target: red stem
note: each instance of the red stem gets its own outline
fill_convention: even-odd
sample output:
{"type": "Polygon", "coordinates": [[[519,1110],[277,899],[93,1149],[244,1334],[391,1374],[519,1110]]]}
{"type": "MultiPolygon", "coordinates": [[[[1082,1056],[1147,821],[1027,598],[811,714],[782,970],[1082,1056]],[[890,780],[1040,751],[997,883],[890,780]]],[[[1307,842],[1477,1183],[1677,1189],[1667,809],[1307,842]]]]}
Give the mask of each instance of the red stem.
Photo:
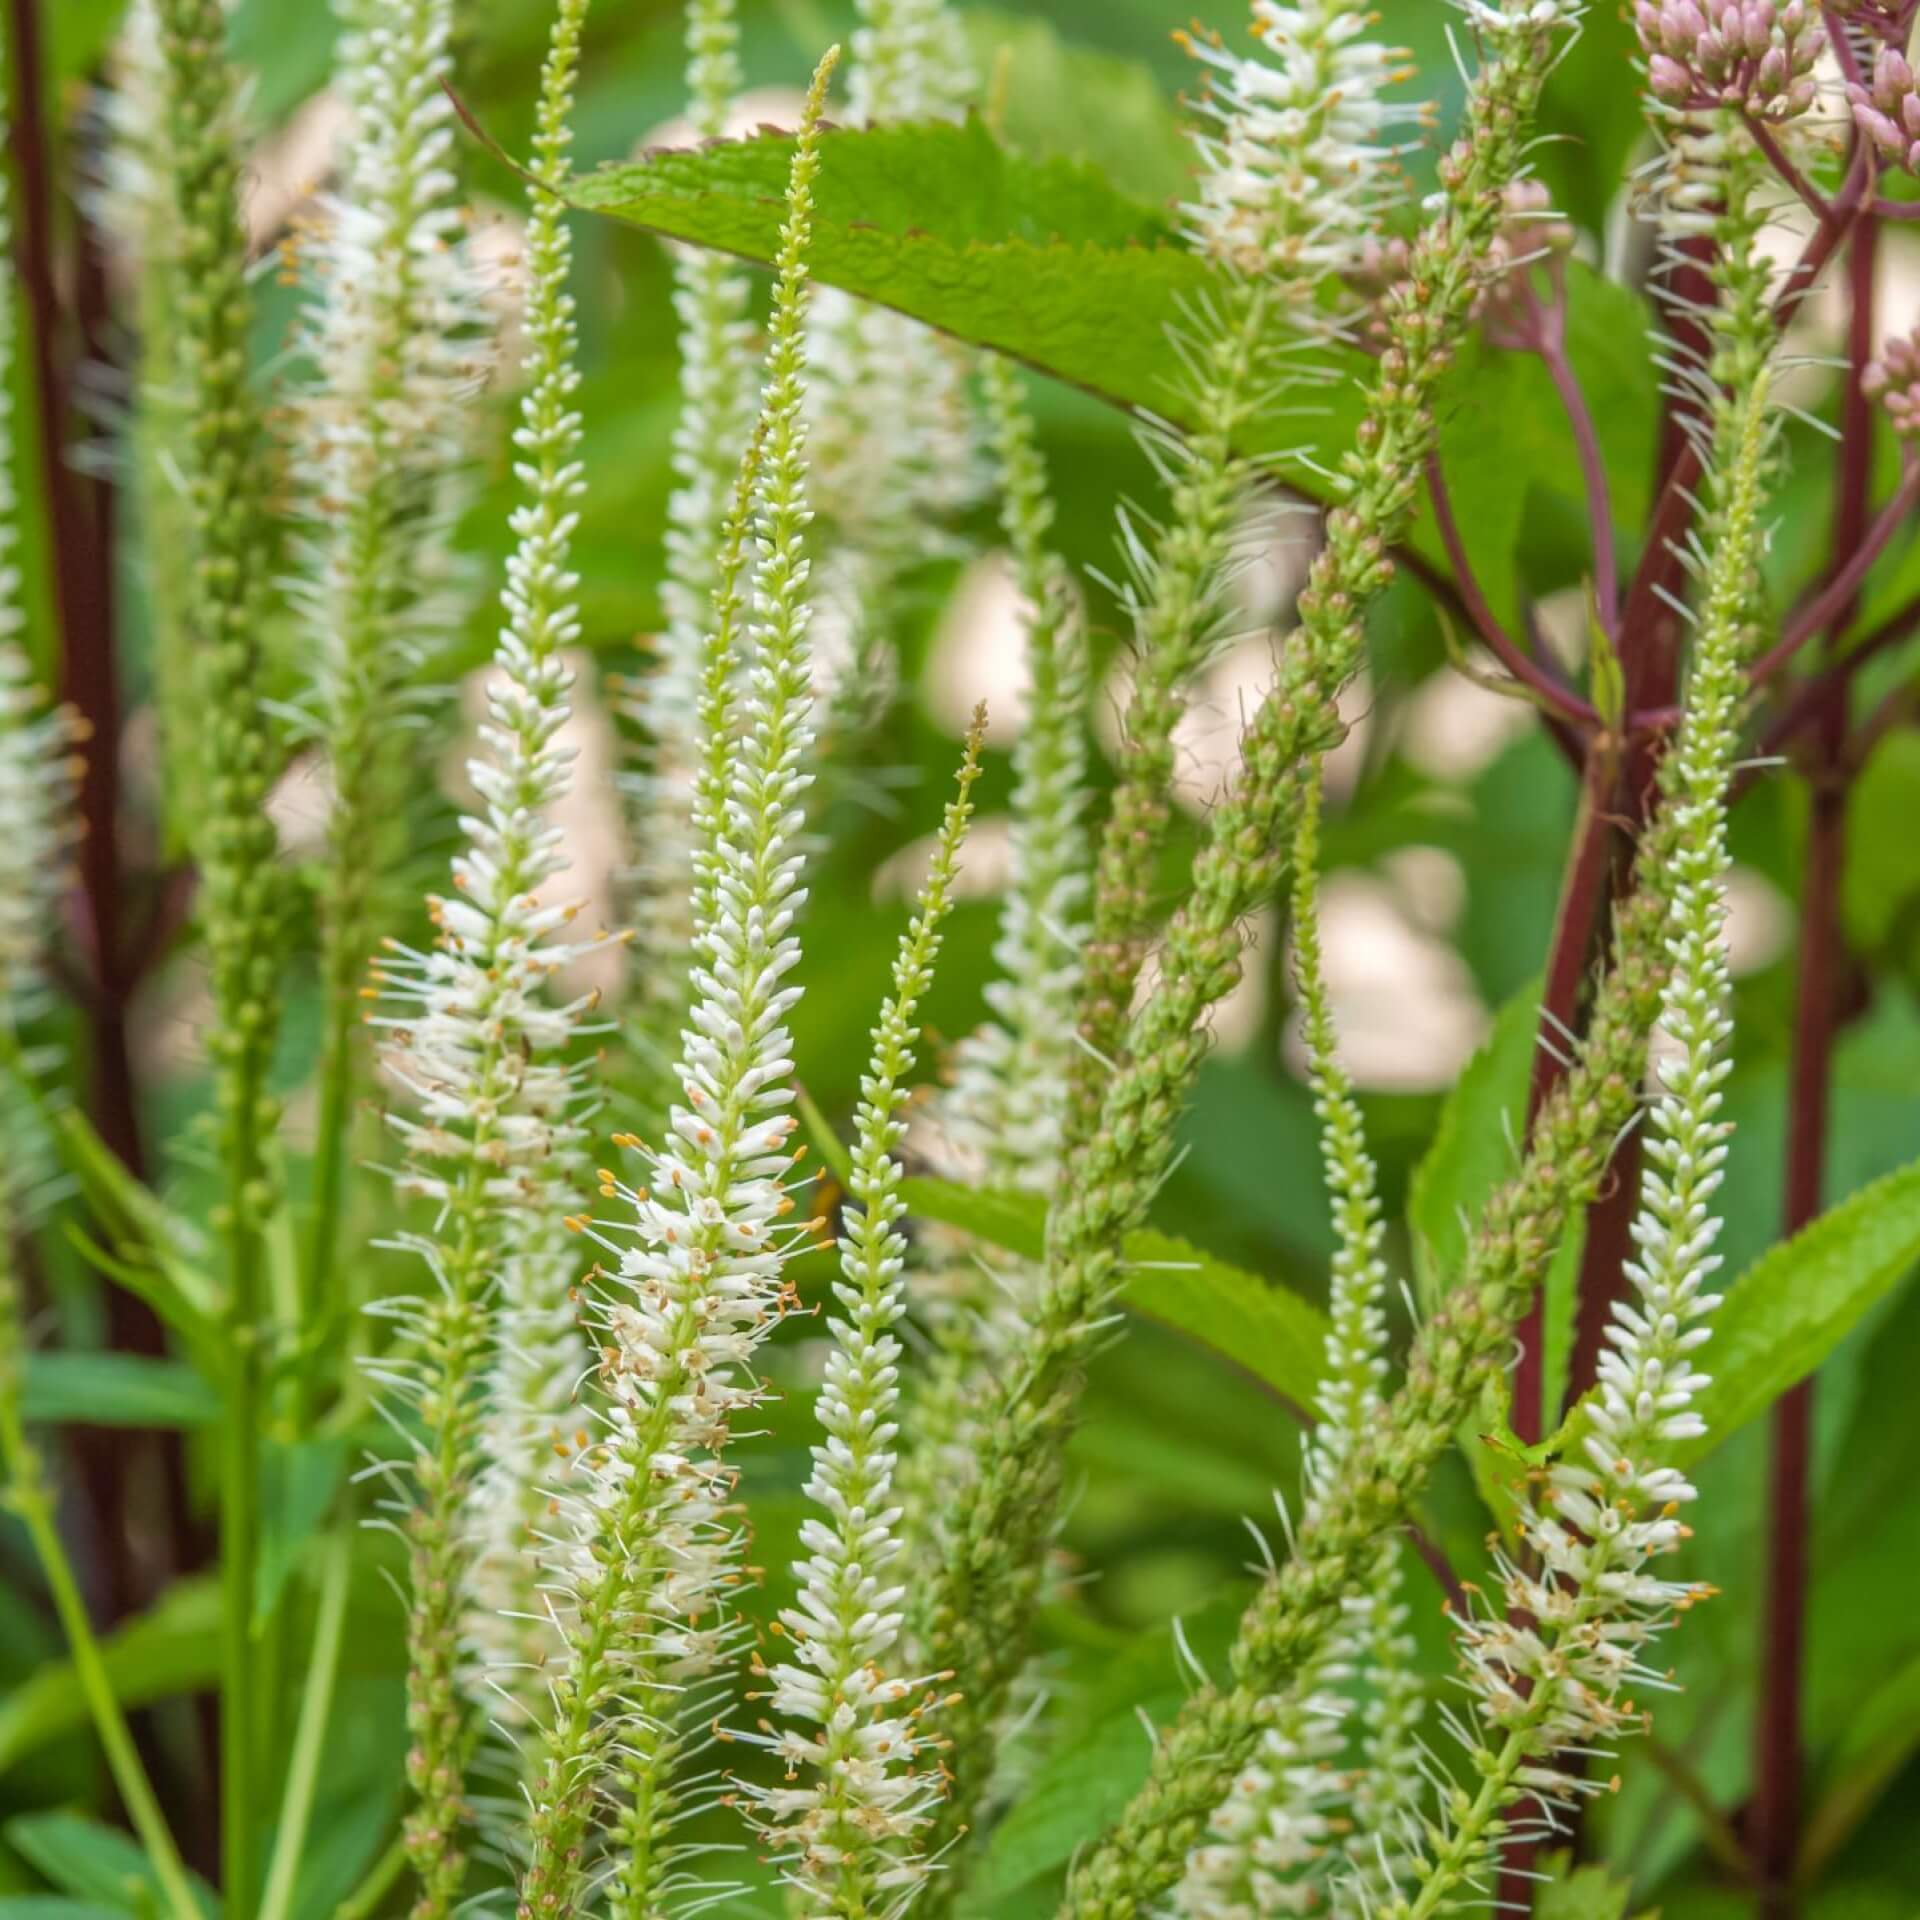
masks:
{"type": "Polygon", "coordinates": [[[1511,674],[1566,719],[1582,725],[1597,724],[1595,709],[1566,688],[1539,663],[1524,652],[1499,623],[1481,589],[1460,536],[1438,455],[1430,455],[1426,463],[1426,476],[1436,527],[1454,574],[1457,594],[1479,638],[1511,674]]]}
{"type": "Polygon", "coordinates": [[[1858,590],[1902,523],[1920,501],[1920,459],[1907,459],[1899,484],[1840,569],[1817,594],[1788,620],[1780,640],[1752,665],[1752,677],[1756,684],[1764,682],[1814,635],[1843,627],[1852,616],[1858,590]]]}
{"type": "Polygon", "coordinates": [[[1539,351],[1559,397],[1575,441],[1587,501],[1595,588],[1600,620],[1610,638],[1617,635],[1619,622],[1619,581],[1609,483],[1596,427],[1582,386],[1566,352],[1564,313],[1543,328],[1539,351]]]}
{"type": "MultiPolygon", "coordinates": [[[[1793,1920],[1792,1872],[1799,1843],[1803,1774],[1801,1694],[1808,1562],[1809,1479],[1814,1381],[1811,1377],[1782,1397],[1773,1414],[1760,1691],[1755,1731],[1755,1790],[1747,1829],[1759,1884],[1761,1920],[1793,1920]]],[[[1840,923],[1840,893],[1845,854],[1848,679],[1836,678],[1823,699],[1812,744],[1811,811],[1801,915],[1785,1169],[1783,1231],[1792,1236],[1817,1217],[1822,1208],[1839,985],[1845,958],[1840,923]]],[[[1849,252],[1849,379],[1845,396],[1833,542],[1835,556],[1854,554],[1866,537],[1875,410],[1862,380],[1874,348],[1877,227],[1870,217],[1859,225],[1849,252]]],[[[1851,602],[1836,604],[1825,640],[1830,649],[1853,614],[1851,602]]],[[[1843,579],[1847,565],[1837,560],[1833,578],[1843,579]]]]}

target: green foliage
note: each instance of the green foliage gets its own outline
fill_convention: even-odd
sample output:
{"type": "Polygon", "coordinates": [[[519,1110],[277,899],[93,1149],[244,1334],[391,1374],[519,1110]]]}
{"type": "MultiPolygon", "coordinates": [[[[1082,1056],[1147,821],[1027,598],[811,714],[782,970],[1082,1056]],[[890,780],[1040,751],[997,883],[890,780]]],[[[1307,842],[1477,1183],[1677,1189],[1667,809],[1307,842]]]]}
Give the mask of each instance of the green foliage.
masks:
{"type": "Polygon", "coordinates": [[[1789,1240],[1773,1248],[1729,1286],[1715,1324],[1712,1382],[1700,1399],[1708,1437],[1680,1446],[1682,1460],[1694,1458],[1762,1413],[1788,1387],[1815,1370],[1854,1325],[1920,1265],[1920,1162],[1888,1175],[1841,1202],[1789,1240]]]}
{"type": "Polygon", "coordinates": [[[61,1352],[36,1353],[28,1361],[22,1395],[23,1412],[29,1421],[117,1427],[156,1428],[203,1427],[218,1417],[219,1397],[197,1373],[180,1362],[115,1352],[61,1352]]]}
{"type": "MultiPolygon", "coordinates": [[[[1225,297],[1225,277],[1174,243],[1165,217],[1130,200],[1090,167],[1026,158],[1000,147],[978,123],[838,132],[825,141],[813,271],[823,281],[894,307],[971,343],[992,347],[1116,404],[1184,422],[1192,402],[1163,343],[1225,297]]],[[[1570,495],[1571,452],[1546,373],[1535,361],[1473,343],[1463,355],[1438,412],[1456,515],[1501,611],[1511,607],[1514,552],[1532,494],[1570,495]],[[1499,437],[1480,430],[1488,417],[1505,423],[1499,437]]],[[[775,256],[779,222],[778,188],[792,151],[786,136],[765,135],[692,152],[665,152],[583,177],[571,197],[583,210],[767,263],[775,256]]],[[[1656,393],[1637,349],[1649,319],[1634,295],[1574,265],[1569,352],[1591,395],[1610,469],[1621,477],[1615,513],[1630,521],[1645,505],[1656,393]]],[[[1251,453],[1291,455],[1288,482],[1311,494],[1355,429],[1361,353],[1328,348],[1321,357],[1332,378],[1324,392],[1268,415],[1251,453]]],[[[1430,522],[1420,523],[1413,545],[1442,572],[1446,557],[1430,522]]]]}
{"type": "MultiPolygon", "coordinates": [[[[1188,1243],[1151,1230],[1130,1234],[1125,1241],[1126,1278],[1121,1297],[1128,1310],[1199,1340],[1279,1393],[1298,1411],[1310,1407],[1324,1367],[1325,1314],[1293,1291],[1217,1260],[1188,1243]]],[[[961,1229],[986,1242],[1033,1261],[1042,1254],[1046,1228],[1045,1202],[1034,1196],[967,1188],[923,1178],[904,1182],[902,1192],[912,1213],[961,1229]]]]}

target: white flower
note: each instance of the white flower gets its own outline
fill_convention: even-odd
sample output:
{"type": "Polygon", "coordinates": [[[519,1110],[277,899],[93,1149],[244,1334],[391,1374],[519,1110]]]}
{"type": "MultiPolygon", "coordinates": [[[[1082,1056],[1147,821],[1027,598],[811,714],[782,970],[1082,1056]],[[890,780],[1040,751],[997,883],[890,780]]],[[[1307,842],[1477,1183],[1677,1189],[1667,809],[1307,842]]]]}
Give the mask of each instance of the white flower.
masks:
{"type": "MultiPolygon", "coordinates": [[[[571,543],[584,490],[568,233],[557,200],[537,193],[528,232],[527,387],[513,441],[519,486],[485,721],[467,770],[481,810],[463,819],[450,896],[429,903],[440,940],[425,954],[390,945],[378,971],[390,1004],[374,1021],[385,1035],[385,1068],[408,1096],[408,1110],[389,1117],[408,1154],[397,1188],[434,1204],[436,1232],[409,1238],[443,1280],[468,1297],[499,1293],[497,1354],[482,1395],[465,1574],[472,1689],[516,1718],[526,1711],[530,1664],[552,1649],[551,1630],[526,1617],[535,1607],[530,1528],[544,1501],[555,1428],[568,1409],[587,1359],[568,1294],[578,1271],[562,1221],[582,1168],[581,1070],[570,1054],[593,997],[555,1000],[550,984],[560,969],[600,941],[573,935],[574,908],[547,898],[567,861],[553,815],[571,785],[567,652],[580,638],[571,543]]],[[[567,89],[543,100],[539,150],[546,179],[564,171],[567,89]]]]}
{"type": "Polygon", "coordinates": [[[430,642],[458,622],[465,604],[448,564],[450,522],[461,504],[468,409],[482,370],[479,289],[464,241],[452,159],[453,111],[442,84],[451,75],[451,0],[344,0],[338,82],[352,116],[342,149],[342,178],[310,250],[322,293],[306,341],[318,378],[301,404],[295,468],[307,524],[295,594],[314,635],[318,702],[343,793],[364,775],[362,763],[393,730],[393,701],[430,642]]]}
{"type": "Polygon", "coordinates": [[[1395,162],[1408,143],[1393,137],[1394,129],[1423,123],[1423,108],[1387,99],[1388,88],[1407,77],[1404,50],[1386,48],[1367,37],[1377,16],[1339,0],[1255,0],[1253,30],[1266,55],[1236,55],[1210,39],[1192,41],[1193,51],[1219,75],[1207,109],[1217,129],[1198,137],[1204,168],[1197,199],[1186,209],[1198,246],[1210,256],[1249,276],[1266,276],[1304,294],[1324,277],[1355,269],[1401,183],[1395,162]]]}

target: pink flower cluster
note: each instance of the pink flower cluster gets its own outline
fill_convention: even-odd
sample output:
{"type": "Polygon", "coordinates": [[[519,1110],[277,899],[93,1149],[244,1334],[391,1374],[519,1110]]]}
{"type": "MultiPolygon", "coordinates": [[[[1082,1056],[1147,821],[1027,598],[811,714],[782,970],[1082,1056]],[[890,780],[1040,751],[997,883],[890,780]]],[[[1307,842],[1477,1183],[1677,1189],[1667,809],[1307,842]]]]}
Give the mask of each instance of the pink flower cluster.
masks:
{"type": "Polygon", "coordinates": [[[1878,358],[1867,366],[1862,382],[1865,392],[1881,401],[1896,433],[1904,437],[1920,437],[1920,328],[1911,333],[1894,337],[1885,343],[1878,358]]]}
{"type": "Polygon", "coordinates": [[[1920,96],[1909,61],[1893,47],[1884,46],[1876,56],[1870,88],[1850,83],[1847,90],[1853,116],[1861,132],[1887,163],[1920,173],[1920,96]]]}
{"type": "Polygon", "coordinates": [[[1793,0],[1637,0],[1636,21],[1649,61],[1649,84],[1656,98],[1674,108],[1736,107],[1769,121],[1784,121],[1807,111],[1818,91],[1812,70],[1826,42],[1817,7],[1793,0]]]}

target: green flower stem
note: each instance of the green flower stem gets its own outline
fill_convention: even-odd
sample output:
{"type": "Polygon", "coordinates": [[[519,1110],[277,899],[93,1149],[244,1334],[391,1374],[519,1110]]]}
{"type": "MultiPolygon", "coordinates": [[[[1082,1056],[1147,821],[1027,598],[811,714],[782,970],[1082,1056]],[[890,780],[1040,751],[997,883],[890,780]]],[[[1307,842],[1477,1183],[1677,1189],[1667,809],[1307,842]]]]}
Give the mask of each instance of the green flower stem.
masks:
{"type": "Polygon", "coordinates": [[[353,1528],[350,1512],[329,1538],[323,1550],[317,1615],[276,1834],[260,1908],[260,1920],[286,1920],[291,1911],[320,1776],[320,1765],[328,1735],[340,1661],[352,1567],[353,1528]]]}
{"type": "Polygon", "coordinates": [[[234,72],[225,55],[225,14],[219,0],[157,0],[165,72],[164,153],[177,219],[181,309],[175,341],[187,432],[182,450],[193,540],[188,609],[199,669],[207,808],[199,830],[203,917],[216,1007],[209,1033],[224,1193],[219,1223],[225,1249],[225,1407],[219,1449],[223,1629],[221,1761],[223,1872],[228,1920],[251,1920],[262,1766],[254,1749],[256,1649],[251,1630],[259,1529],[257,1436],[262,1420],[262,1234],[275,1197],[267,1154],[279,1116],[265,1083],[279,1017],[273,940],[278,914],[274,830],[265,805],[275,766],[261,704],[260,607],[271,558],[263,517],[262,433],[248,383],[249,295],[246,240],[239,213],[239,170],[230,135],[234,72]]]}
{"type": "Polygon", "coordinates": [[[1117,776],[1097,855],[1091,930],[1085,948],[1079,1033],[1082,1044],[1071,1055],[1068,1142],[1079,1145],[1098,1131],[1110,1070],[1123,1059],[1134,986],[1152,936],[1157,865],[1170,820],[1175,728],[1186,709],[1188,684],[1219,633],[1221,581],[1256,468],[1234,445],[1264,406],[1262,366],[1272,307],[1257,281],[1236,281],[1224,315],[1201,349],[1195,428],[1179,448],[1165,534],[1136,589],[1134,679],[1123,721],[1117,776]]]}
{"type": "MultiPolygon", "coordinates": [[[[933,1661],[967,1677],[966,1699],[947,1719],[956,1784],[942,1816],[942,1840],[954,1840],[974,1824],[1009,1686],[1024,1660],[1083,1367],[1122,1280],[1121,1240],[1142,1219],[1173,1152],[1177,1121],[1207,1046],[1200,1022],[1240,974],[1239,920],[1278,882],[1302,794],[1303,768],[1343,736],[1336,699],[1363,655],[1365,611],[1392,576],[1388,548],[1407,522],[1434,433],[1432,404],[1470,317],[1504,209],[1504,191],[1520,169],[1553,43],[1551,27],[1524,27],[1498,37],[1470,95],[1467,129],[1440,165],[1446,209],[1414,242],[1406,277],[1384,301],[1385,346],[1322,548],[1299,600],[1299,624],[1284,650],[1277,682],[1243,732],[1240,773],[1210,819],[1187,900],[1168,926],[1160,988],[1135,1017],[1102,1098],[1099,1126],[1069,1158],[1049,1221],[1048,1276],[1024,1352],[985,1423],[978,1472],[955,1501],[945,1565],[923,1600],[920,1641],[933,1661]]],[[[1147,1898],[1171,1882],[1189,1840],[1158,1858],[1147,1898]]],[[[1128,803],[1153,820],[1158,783],[1147,779],[1128,803]]],[[[1199,1819],[1217,1803],[1215,1757],[1201,1756],[1208,1779],[1199,1819]]],[[[1089,1014],[1092,1034],[1105,1033],[1126,1002],[1089,1014]]],[[[1104,1890],[1081,1913],[1132,1912],[1104,1890]]],[[[1102,880],[1112,928],[1118,880],[1102,880]]],[[[936,1907],[953,1897],[938,1883],[929,1896],[936,1907]]],[[[1123,876],[1129,889],[1139,880],[1137,855],[1123,876]]],[[[1121,845],[1110,829],[1102,860],[1121,845]]]]}
{"type": "Polygon", "coordinates": [[[18,1290],[11,1259],[11,1221],[0,1220],[0,1466],[6,1474],[5,1504],[19,1518],[43,1572],[70,1654],[74,1671],[119,1795],[159,1885],[171,1920],[203,1920],[189,1878],[120,1707],[59,1530],[37,1451],[26,1433],[20,1404],[22,1352],[18,1290]]]}
{"type": "MultiPolygon", "coordinates": [[[[1283,1690],[1340,1626],[1342,1601],[1370,1574],[1380,1537],[1405,1524],[1408,1508],[1485,1384],[1499,1372],[1519,1319],[1568,1227],[1602,1182],[1615,1137],[1636,1113],[1646,1050],[1666,972],[1664,894],[1648,885],[1623,905],[1615,922],[1616,962],[1597,998],[1583,1058],[1543,1107],[1527,1162],[1489,1202],[1476,1228],[1461,1280],[1416,1337],[1402,1388],[1358,1436],[1297,1538],[1296,1552],[1249,1606],[1233,1654],[1233,1685],[1200,1689],[1160,1741],[1148,1781],[1114,1829],[1073,1875],[1062,1914],[1076,1920],[1113,1920],[1140,1912],[1172,1879],[1261,1735],[1265,1700],[1283,1690]]],[[[1652,834],[1657,848],[1670,844],[1672,823],[1664,819],[1652,834]]]]}

